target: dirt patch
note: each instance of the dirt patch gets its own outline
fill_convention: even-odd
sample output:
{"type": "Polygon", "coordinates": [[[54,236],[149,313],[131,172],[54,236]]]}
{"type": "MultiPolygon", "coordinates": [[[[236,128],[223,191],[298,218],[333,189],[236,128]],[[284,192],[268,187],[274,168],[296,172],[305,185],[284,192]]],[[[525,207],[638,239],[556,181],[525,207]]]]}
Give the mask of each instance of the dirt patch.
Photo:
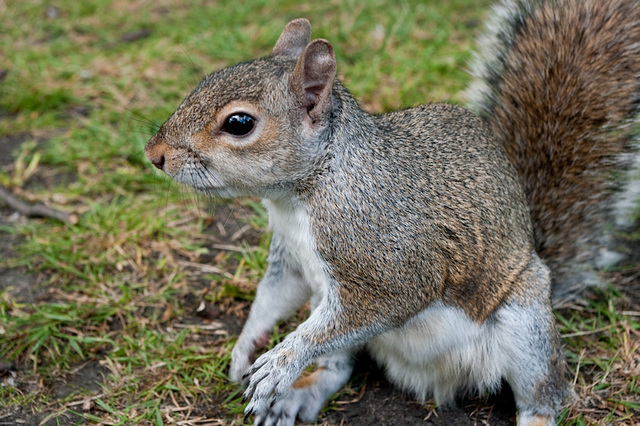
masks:
{"type": "MultiPolygon", "coordinates": [[[[67,399],[76,394],[84,394],[89,393],[98,394],[105,377],[109,374],[109,369],[94,360],[77,365],[69,372],[55,378],[50,383],[43,383],[43,389],[47,392],[51,392],[52,396],[57,400],[67,399]]],[[[83,424],[85,419],[80,415],[73,412],[83,412],[81,405],[73,402],[69,405],[70,410],[55,411],[45,410],[39,413],[30,407],[11,407],[0,415],[0,425],[8,424],[15,425],[37,426],[72,425],[83,424]]]]}
{"type": "Polygon", "coordinates": [[[31,411],[28,407],[14,407],[5,414],[0,415],[0,425],[38,426],[67,426],[83,424],[84,419],[80,416],[72,412],[56,413],[40,413],[31,411]]]}
{"type": "MultiPolygon", "coordinates": [[[[5,290],[12,286],[11,295],[20,303],[35,303],[45,299],[48,293],[46,289],[40,286],[41,278],[38,274],[30,273],[24,267],[6,267],[0,266],[0,290],[5,290]]],[[[23,241],[21,236],[9,234],[2,234],[0,241],[0,259],[9,259],[16,258],[15,247],[23,241]]],[[[6,220],[6,216],[0,216],[0,224],[5,225],[12,224],[6,220]]],[[[9,214],[13,214],[6,210],[0,209],[0,215],[9,214]]]]}
{"type": "Polygon", "coordinates": [[[110,374],[110,370],[105,366],[101,365],[98,361],[92,360],[78,365],[67,374],[55,378],[49,385],[52,389],[52,393],[56,399],[60,399],[67,398],[74,394],[81,393],[85,394],[88,392],[97,393],[101,390],[101,386],[104,382],[105,377],[110,374]]]}
{"type": "Polygon", "coordinates": [[[16,134],[0,137],[0,167],[6,166],[12,163],[14,159],[13,154],[25,141],[33,139],[29,133],[19,133],[16,134]]]}
{"type": "MultiPolygon", "coordinates": [[[[39,275],[30,273],[21,268],[0,268],[0,289],[6,289],[13,286],[11,293],[18,303],[36,303],[47,298],[48,293],[47,290],[39,285],[40,281],[39,275]]],[[[3,241],[0,245],[4,245],[3,241]]]]}

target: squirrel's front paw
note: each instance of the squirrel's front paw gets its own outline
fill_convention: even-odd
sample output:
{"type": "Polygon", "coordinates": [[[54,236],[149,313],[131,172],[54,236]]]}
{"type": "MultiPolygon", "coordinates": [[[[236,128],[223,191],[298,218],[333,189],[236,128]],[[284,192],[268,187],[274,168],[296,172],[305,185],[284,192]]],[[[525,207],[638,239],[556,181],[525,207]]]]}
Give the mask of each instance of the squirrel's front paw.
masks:
{"type": "Polygon", "coordinates": [[[258,417],[263,417],[280,396],[286,393],[300,374],[302,369],[299,365],[299,357],[296,350],[288,346],[283,342],[270,351],[261,356],[249,370],[245,377],[248,381],[248,386],[244,394],[245,398],[251,400],[245,410],[246,415],[254,414],[258,417]]]}
{"type": "Polygon", "coordinates": [[[266,413],[255,416],[255,424],[264,425],[294,426],[296,418],[305,423],[314,423],[320,411],[329,395],[325,395],[318,389],[312,386],[307,388],[291,389],[271,406],[266,413]]]}

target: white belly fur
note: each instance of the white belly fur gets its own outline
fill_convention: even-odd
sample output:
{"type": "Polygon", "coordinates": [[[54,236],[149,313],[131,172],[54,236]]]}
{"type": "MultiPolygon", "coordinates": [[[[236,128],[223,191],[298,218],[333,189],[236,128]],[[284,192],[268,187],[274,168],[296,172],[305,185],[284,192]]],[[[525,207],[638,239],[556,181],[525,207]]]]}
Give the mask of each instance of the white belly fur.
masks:
{"type": "Polygon", "coordinates": [[[461,309],[450,307],[437,302],[414,317],[404,326],[385,333],[370,341],[367,347],[376,361],[385,367],[387,375],[394,383],[422,400],[433,397],[438,405],[452,401],[456,394],[467,391],[491,392],[499,388],[502,377],[508,375],[514,349],[519,346],[518,327],[512,327],[517,321],[519,308],[505,307],[499,309],[494,317],[482,324],[478,324],[470,319],[461,309]]]}

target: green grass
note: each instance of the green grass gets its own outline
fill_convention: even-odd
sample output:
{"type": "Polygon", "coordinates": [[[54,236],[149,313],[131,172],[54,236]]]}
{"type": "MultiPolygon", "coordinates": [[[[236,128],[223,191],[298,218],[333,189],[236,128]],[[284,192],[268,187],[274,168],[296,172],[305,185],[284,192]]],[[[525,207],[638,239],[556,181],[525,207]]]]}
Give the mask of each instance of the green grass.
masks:
{"type": "MultiPolygon", "coordinates": [[[[254,200],[237,201],[227,210],[222,202],[215,207],[157,173],[143,157],[144,143],[208,71],[269,53],[286,21],[301,16],[311,19],[314,37],[329,38],[335,49],[341,78],[366,109],[379,112],[432,101],[463,102],[468,77],[465,68],[489,1],[372,1],[334,0],[301,4],[289,1],[193,2],[60,1],[53,3],[26,0],[0,9],[0,76],[0,146],[16,140],[11,163],[0,170],[0,182],[23,197],[79,214],[79,223],[71,225],[44,219],[20,220],[0,226],[0,239],[13,241],[11,250],[0,258],[0,268],[32,277],[33,294],[17,280],[0,286],[0,361],[12,362],[17,370],[0,376],[0,417],[22,406],[53,422],[74,413],[88,423],[129,424],[159,424],[217,419],[227,423],[242,423],[241,391],[225,378],[234,337],[227,332],[229,318],[243,319],[265,265],[270,235],[257,236],[267,227],[266,214],[254,200]],[[99,391],[82,389],[60,396],[54,391],[60,378],[72,379],[81,364],[95,360],[107,371],[99,391]],[[246,231],[237,239],[218,230],[235,224],[246,231]],[[206,303],[214,312],[202,317],[199,304],[206,303]]],[[[631,374],[638,371],[638,313],[629,310],[622,294],[612,290],[585,304],[558,313],[570,367],[574,373],[578,398],[563,414],[566,424],[633,423],[640,404],[640,381],[631,374]]],[[[276,342],[293,323],[283,324],[273,335],[276,342]]],[[[634,273],[620,270],[611,279],[634,273]]]]}
{"type": "Polygon", "coordinates": [[[640,323],[637,312],[624,311],[624,306],[630,302],[612,287],[609,291],[597,294],[581,306],[563,310],[557,316],[565,347],[565,353],[573,374],[577,399],[567,410],[567,424],[593,424],[599,422],[625,422],[632,424],[640,409],[640,389],[638,385],[638,361],[640,354],[640,323]]]}

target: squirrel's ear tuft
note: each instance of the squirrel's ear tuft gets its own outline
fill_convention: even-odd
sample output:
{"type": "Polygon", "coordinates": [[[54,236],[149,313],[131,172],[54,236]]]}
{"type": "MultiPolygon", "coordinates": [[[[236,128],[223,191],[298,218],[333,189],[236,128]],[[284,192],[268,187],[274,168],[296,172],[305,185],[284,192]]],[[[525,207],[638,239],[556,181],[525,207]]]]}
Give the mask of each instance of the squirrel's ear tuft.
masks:
{"type": "Polygon", "coordinates": [[[276,56],[281,55],[293,58],[297,58],[300,56],[310,40],[311,26],[308,20],[303,18],[299,18],[288,23],[283,30],[272,51],[272,56],[276,56]]]}
{"type": "Polygon", "coordinates": [[[321,39],[316,39],[307,45],[297,62],[292,76],[291,85],[295,93],[302,98],[302,102],[312,123],[314,123],[326,113],[331,107],[331,93],[336,74],[336,59],[332,46],[327,40],[321,39]]]}

